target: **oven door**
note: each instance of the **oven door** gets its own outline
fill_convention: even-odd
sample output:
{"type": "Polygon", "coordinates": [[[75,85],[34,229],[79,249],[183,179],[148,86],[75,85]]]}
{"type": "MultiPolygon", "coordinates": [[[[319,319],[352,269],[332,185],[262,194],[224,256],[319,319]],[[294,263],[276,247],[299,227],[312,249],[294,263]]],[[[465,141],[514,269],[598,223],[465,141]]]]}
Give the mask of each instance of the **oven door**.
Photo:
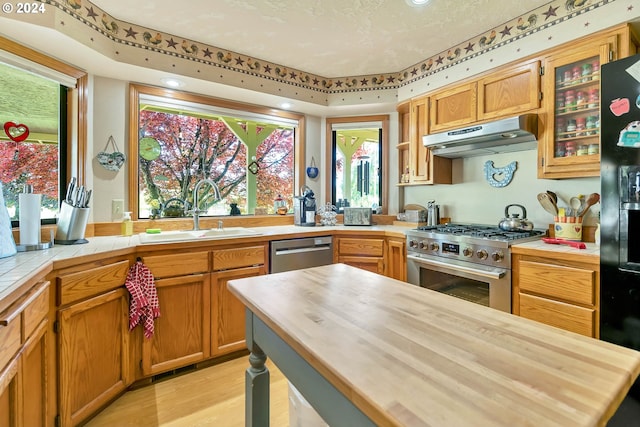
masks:
{"type": "Polygon", "coordinates": [[[511,313],[511,273],[509,269],[486,266],[462,261],[439,258],[423,254],[407,254],[407,279],[409,283],[503,311],[511,313]]]}

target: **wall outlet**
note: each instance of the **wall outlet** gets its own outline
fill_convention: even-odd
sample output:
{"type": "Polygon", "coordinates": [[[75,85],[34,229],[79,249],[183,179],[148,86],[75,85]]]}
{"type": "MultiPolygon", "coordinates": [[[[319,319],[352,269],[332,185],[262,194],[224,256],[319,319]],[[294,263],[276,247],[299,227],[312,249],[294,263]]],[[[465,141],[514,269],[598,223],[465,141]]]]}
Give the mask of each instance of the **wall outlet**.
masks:
{"type": "Polygon", "coordinates": [[[118,221],[123,219],[124,211],[124,200],[122,199],[112,199],[112,203],[111,216],[112,221],[118,221]]]}

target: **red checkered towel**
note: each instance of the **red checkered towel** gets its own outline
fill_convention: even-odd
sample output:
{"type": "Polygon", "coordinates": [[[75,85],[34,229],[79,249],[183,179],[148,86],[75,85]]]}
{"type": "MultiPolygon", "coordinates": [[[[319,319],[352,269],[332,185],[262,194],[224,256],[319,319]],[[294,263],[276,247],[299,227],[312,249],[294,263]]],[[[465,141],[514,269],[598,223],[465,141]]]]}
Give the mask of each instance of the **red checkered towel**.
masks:
{"type": "Polygon", "coordinates": [[[154,319],[160,316],[159,303],[157,293],[153,276],[151,272],[141,261],[137,261],[129,270],[126,280],[125,285],[131,295],[129,319],[129,328],[131,330],[141,322],[144,328],[144,334],[147,339],[152,338],[154,331],[154,319]]]}

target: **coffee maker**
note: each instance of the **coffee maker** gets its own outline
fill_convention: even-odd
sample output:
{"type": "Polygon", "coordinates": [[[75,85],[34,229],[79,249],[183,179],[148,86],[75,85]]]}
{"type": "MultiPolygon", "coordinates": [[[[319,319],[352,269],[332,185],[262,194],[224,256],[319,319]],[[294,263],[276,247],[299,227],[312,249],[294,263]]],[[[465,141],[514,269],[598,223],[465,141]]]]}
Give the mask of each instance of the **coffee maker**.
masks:
{"type": "Polygon", "coordinates": [[[313,191],[308,186],[304,185],[301,189],[301,195],[294,198],[294,225],[303,226],[315,226],[316,207],[316,203],[313,191]]]}

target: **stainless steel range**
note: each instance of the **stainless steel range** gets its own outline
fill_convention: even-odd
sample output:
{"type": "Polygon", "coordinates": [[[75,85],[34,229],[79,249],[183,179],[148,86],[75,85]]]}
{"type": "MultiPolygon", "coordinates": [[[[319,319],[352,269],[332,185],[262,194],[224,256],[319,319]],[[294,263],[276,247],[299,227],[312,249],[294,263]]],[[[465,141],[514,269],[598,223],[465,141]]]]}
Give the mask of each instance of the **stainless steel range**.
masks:
{"type": "Polygon", "coordinates": [[[407,278],[410,283],[511,313],[511,259],[510,248],[511,244],[540,239],[546,235],[546,231],[542,230],[507,232],[495,226],[472,224],[448,224],[421,227],[407,232],[407,278]]]}

